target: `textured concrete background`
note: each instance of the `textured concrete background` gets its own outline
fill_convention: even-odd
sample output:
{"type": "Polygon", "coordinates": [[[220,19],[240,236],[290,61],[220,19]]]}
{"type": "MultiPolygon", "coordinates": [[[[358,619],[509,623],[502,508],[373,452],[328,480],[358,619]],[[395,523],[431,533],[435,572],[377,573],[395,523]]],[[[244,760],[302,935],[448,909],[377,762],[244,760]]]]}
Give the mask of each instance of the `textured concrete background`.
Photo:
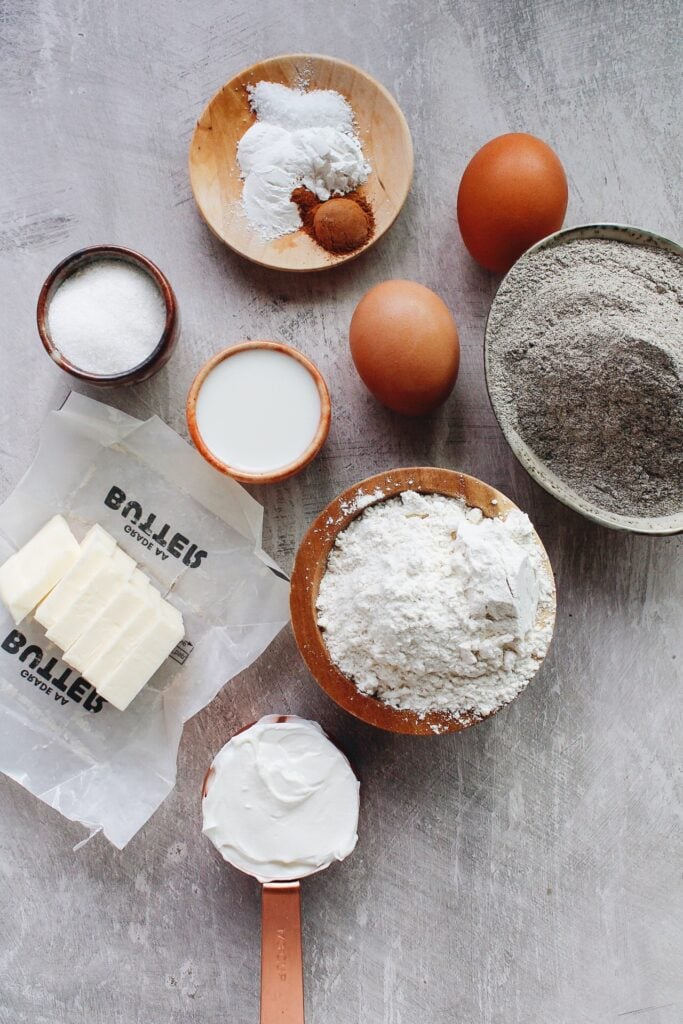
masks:
{"type": "Polygon", "coordinates": [[[68,382],[41,352],[34,327],[35,299],[43,278],[59,257],[84,244],[106,241],[137,247],[162,265],[177,290],[183,315],[183,336],[173,362],[151,383],[106,399],[138,415],[155,412],[184,434],[184,395],[199,364],[223,344],[256,335],[285,339],[315,358],[330,380],[334,404],[333,430],[322,457],[297,479],[257,494],[267,507],[266,544],[287,568],[309,520],[342,488],[373,472],[399,465],[436,464],[472,472],[505,491],[531,514],[548,548],[559,579],[559,617],[553,654],[532,687],[507,712],[461,736],[412,740],[377,733],[337,711],[309,679],[287,630],[259,662],[185,728],[176,791],[123,853],[99,838],[73,854],[84,832],[5,779],[0,780],[0,1024],[246,1024],[257,1019],[259,897],[256,884],[219,863],[200,833],[199,789],[206,765],[235,728],[268,711],[290,711],[316,717],[342,742],[363,780],[361,843],[348,862],[304,883],[307,1007],[310,1024],[673,1024],[683,1019],[679,802],[682,540],[625,537],[588,524],[539,490],[518,467],[495,424],[483,383],[482,326],[498,280],[474,266],[463,249],[452,214],[457,184],[469,156],[489,137],[510,130],[530,130],[556,146],[571,181],[567,224],[610,218],[680,235],[680,5],[677,1],[565,2],[301,0],[297,2],[2,0],[0,7],[1,126],[0,277],[3,364],[0,373],[0,498],[9,492],[34,454],[38,425],[67,393],[68,382]],[[414,190],[397,225],[374,250],[343,270],[303,279],[262,271],[240,261],[213,239],[195,211],[185,165],[194,122],[209,96],[239,69],[263,57],[293,50],[335,54],[365,67],[393,91],[410,122],[417,156],[414,190]],[[415,278],[439,290],[456,314],[464,349],[460,379],[448,407],[430,419],[408,423],[380,409],[362,389],[349,362],[346,333],[353,306],[369,285],[393,276],[415,278]]]}

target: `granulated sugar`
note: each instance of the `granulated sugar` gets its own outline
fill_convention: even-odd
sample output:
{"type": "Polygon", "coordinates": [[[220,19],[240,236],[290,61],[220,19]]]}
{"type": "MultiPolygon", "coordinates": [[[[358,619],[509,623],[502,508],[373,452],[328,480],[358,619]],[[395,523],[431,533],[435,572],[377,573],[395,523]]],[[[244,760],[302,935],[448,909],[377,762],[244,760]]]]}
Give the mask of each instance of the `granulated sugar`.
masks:
{"type": "Polygon", "coordinates": [[[676,254],[612,240],[585,239],[527,255],[515,265],[499,291],[490,316],[487,338],[489,388],[499,416],[517,432],[529,448],[558,476],[584,498],[609,511],[632,516],[662,516],[682,511],[683,499],[683,258],[676,254]]]}
{"type": "Polygon", "coordinates": [[[69,276],[57,289],[49,303],[47,320],[49,333],[55,346],[72,365],[84,371],[101,375],[120,374],[135,368],[151,355],[161,339],[166,319],[166,308],[158,287],[145,271],[124,261],[112,259],[101,259],[93,262],[69,276]]]}
{"type": "Polygon", "coordinates": [[[550,572],[527,516],[514,509],[505,518],[485,519],[479,509],[468,508],[463,501],[439,495],[404,492],[400,496],[368,506],[337,538],[320,585],[317,603],[318,622],[332,660],[364,693],[374,695],[394,707],[425,713],[435,710],[447,712],[456,718],[483,717],[514,698],[534,675],[549,646],[553,623],[554,593],[550,572]]]}

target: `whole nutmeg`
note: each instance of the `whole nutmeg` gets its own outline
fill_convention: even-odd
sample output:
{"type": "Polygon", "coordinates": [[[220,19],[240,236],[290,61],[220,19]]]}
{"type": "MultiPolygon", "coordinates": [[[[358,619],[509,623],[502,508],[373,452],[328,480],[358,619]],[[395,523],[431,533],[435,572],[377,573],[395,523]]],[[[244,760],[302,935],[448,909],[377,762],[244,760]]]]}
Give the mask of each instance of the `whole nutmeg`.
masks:
{"type": "Polygon", "coordinates": [[[372,226],[368,215],[361,205],[352,198],[330,198],[320,205],[315,212],[313,223],[315,237],[319,244],[329,251],[339,253],[351,252],[364,244],[370,236],[372,226]]]}

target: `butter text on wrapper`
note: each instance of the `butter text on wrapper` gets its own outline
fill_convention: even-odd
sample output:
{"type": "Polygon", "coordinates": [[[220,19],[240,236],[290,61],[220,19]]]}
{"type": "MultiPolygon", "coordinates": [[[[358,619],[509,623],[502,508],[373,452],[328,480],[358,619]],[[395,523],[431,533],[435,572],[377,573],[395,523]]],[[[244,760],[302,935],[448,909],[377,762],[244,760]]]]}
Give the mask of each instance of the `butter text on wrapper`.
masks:
{"type": "Polygon", "coordinates": [[[64,668],[59,660],[52,655],[43,665],[45,655],[41,647],[35,644],[27,644],[27,637],[18,630],[11,630],[0,646],[2,650],[11,655],[17,655],[20,662],[26,666],[21,672],[21,677],[31,682],[50,695],[52,688],[57,691],[54,699],[60,699],[63,705],[67,703],[67,698],[82,705],[85,710],[94,713],[99,712],[106,702],[87,681],[70,668],[64,668]],[[61,670],[54,674],[58,666],[61,670]]]}
{"type": "Polygon", "coordinates": [[[190,542],[189,538],[179,532],[171,533],[172,526],[166,522],[154,532],[158,517],[155,512],[145,516],[142,505],[133,499],[127,499],[126,493],[117,486],[112,486],[103,501],[106,506],[115,511],[120,511],[123,518],[128,521],[130,528],[125,530],[134,538],[148,547],[153,543],[165,551],[159,552],[164,559],[170,555],[181,560],[184,565],[190,568],[197,568],[207,556],[207,551],[199,549],[198,545],[190,542]]]}

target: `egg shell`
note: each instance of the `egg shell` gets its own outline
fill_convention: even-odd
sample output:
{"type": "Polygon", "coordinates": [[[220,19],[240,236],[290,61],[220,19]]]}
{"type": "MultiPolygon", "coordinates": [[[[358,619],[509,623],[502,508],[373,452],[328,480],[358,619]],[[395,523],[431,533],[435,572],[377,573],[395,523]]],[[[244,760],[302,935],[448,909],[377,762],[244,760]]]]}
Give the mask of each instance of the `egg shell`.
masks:
{"type": "Polygon", "coordinates": [[[360,301],[352,317],[350,328],[350,344],[353,361],[362,380],[375,397],[388,408],[406,415],[420,415],[431,412],[446,400],[452,390],[458,374],[460,349],[457,328],[450,312],[441,298],[428,288],[418,283],[405,280],[390,280],[373,287],[360,301]]]}
{"type": "Polygon", "coordinates": [[[546,143],[527,133],[510,133],[491,140],[476,153],[467,166],[461,180],[457,201],[457,217],[464,243],[474,259],[488,270],[505,274],[528,247],[561,228],[567,208],[568,190],[565,172],[557,155],[546,143]]]}

